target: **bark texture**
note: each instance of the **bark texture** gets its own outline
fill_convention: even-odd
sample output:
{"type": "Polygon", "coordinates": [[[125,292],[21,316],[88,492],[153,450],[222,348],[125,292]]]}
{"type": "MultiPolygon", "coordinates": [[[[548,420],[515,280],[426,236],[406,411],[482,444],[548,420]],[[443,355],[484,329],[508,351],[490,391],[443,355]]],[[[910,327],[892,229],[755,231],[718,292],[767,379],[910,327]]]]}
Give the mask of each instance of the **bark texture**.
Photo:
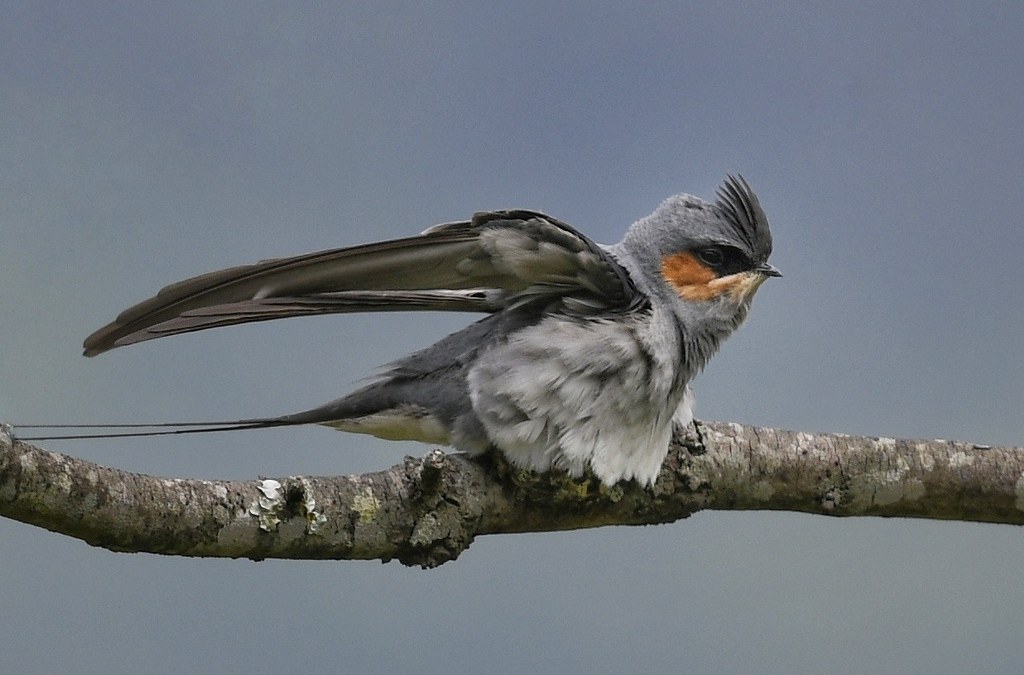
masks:
{"type": "Polygon", "coordinates": [[[654,489],[645,489],[630,481],[608,489],[592,478],[571,479],[559,473],[539,474],[517,470],[495,455],[478,460],[436,450],[379,472],[360,475],[228,481],[159,478],[106,468],[12,439],[9,426],[0,428],[0,515],[71,536],[111,550],[193,556],[314,559],[377,559],[430,567],[455,559],[478,535],[672,522],[700,510],[789,510],[837,516],[893,516],[1024,524],[1024,450],[946,441],[918,441],[795,432],[726,423],[698,423],[677,434],[654,489]]]}

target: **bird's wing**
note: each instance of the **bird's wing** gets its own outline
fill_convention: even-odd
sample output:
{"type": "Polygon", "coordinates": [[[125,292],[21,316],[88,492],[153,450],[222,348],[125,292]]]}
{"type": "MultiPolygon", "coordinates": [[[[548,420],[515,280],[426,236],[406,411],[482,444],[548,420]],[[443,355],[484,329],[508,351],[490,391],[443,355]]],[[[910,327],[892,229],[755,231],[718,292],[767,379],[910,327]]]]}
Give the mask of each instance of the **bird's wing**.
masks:
{"type": "Polygon", "coordinates": [[[630,308],[643,300],[624,270],[608,253],[574,228],[542,214],[528,211],[501,211],[476,214],[472,220],[435,226],[419,236],[266,261],[200,275],[165,287],[157,295],[128,309],[84,341],[87,357],[121,346],[165,336],[223,326],[288,317],[364,311],[445,310],[492,312],[512,305],[543,301],[549,310],[585,314],[630,308]]]}

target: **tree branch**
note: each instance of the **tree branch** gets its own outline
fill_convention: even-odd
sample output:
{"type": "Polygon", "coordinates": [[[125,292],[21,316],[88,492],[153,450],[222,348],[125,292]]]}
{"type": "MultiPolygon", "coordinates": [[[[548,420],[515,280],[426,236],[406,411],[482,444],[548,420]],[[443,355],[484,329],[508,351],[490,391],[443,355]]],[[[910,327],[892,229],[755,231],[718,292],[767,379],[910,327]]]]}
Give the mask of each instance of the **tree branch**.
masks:
{"type": "Polygon", "coordinates": [[[893,516],[1024,524],[1024,450],[945,441],[912,441],[784,431],[729,423],[696,423],[677,436],[653,490],[630,481],[608,489],[592,478],[570,479],[561,473],[539,474],[514,469],[496,454],[477,460],[436,450],[383,471],[354,476],[282,478],[278,480],[216,481],[159,478],[106,468],[11,439],[10,427],[0,426],[0,515],[68,535],[111,550],[195,556],[314,559],[397,559],[406,564],[432,567],[456,558],[478,535],[672,522],[700,510],[790,510],[837,516],[893,516]]]}

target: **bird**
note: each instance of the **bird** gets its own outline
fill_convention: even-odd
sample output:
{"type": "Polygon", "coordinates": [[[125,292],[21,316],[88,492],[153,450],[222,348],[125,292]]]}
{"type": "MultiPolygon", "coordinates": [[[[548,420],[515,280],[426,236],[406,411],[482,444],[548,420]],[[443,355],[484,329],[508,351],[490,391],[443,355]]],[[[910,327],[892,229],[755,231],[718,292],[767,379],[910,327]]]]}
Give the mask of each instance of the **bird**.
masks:
{"type": "Polygon", "coordinates": [[[537,472],[561,471],[576,479],[590,472],[608,487],[627,480],[653,487],[668,451],[673,429],[693,421],[692,379],[747,316],[753,296],[766,279],[782,275],[768,260],[773,248],[769,222],[753,190],[741,175],[727,175],[711,202],[684,193],[667,198],[651,214],[631,225],[618,245],[599,245],[570,225],[535,210],[505,210],[475,213],[470,220],[437,224],[416,236],[263,261],[213,272],[174,283],[126,311],[84,340],[84,354],[92,357],[115,348],[182,333],[272,319],[340,313],[413,310],[479,312],[486,316],[427,347],[387,365],[376,380],[340,398],[297,414],[223,422],[233,429],[313,424],[390,439],[446,445],[475,456],[496,449],[514,466],[537,472]]]}

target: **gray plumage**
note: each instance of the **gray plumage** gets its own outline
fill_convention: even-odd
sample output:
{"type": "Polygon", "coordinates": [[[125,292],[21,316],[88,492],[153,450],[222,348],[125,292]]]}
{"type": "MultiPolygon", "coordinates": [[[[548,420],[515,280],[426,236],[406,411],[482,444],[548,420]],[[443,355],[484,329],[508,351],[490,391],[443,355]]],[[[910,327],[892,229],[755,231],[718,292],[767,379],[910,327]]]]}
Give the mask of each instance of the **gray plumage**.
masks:
{"type": "Polygon", "coordinates": [[[688,382],[746,315],[752,296],[765,277],[779,275],[767,262],[772,246],[768,222],[753,192],[742,178],[728,177],[713,204],[688,195],[673,196],[629,229],[621,244],[604,248],[564,223],[537,212],[515,210],[476,214],[471,220],[435,226],[419,236],[268,261],[215,272],[176,283],[128,310],[85,340],[85,355],[92,356],[113,348],[160,337],[228,325],[288,317],[364,311],[431,310],[485,312],[486,317],[389,367],[379,380],[340,399],[295,415],[238,421],[244,427],[316,423],[387,438],[444,443],[475,454],[496,446],[514,463],[533,470],[563,469],[575,476],[590,468],[606,485],[630,478],[652,485],[667,451],[673,423],[688,424],[692,415],[688,382]]]}

